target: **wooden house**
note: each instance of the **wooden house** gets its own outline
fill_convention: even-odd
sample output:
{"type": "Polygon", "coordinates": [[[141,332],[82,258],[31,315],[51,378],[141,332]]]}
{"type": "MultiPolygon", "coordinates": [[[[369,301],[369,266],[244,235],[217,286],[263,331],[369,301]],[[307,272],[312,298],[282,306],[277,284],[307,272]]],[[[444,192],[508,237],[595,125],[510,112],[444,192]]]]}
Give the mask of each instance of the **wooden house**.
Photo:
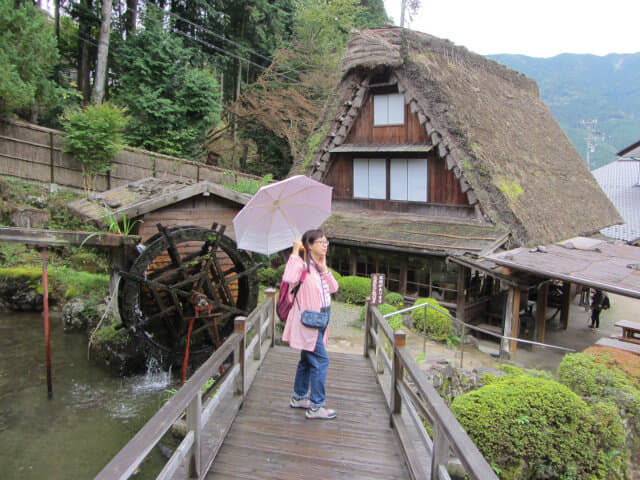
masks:
{"type": "MultiPolygon", "coordinates": [[[[410,298],[430,295],[441,299],[451,308],[470,298],[476,272],[509,281],[481,263],[484,256],[500,247],[536,246],[580,235],[588,235],[622,220],[589,172],[587,167],[541,99],[534,80],[445,40],[401,28],[382,28],[353,32],[342,61],[343,77],[318,128],[321,141],[295,161],[292,172],[302,172],[333,187],[333,215],[324,226],[331,241],[330,264],[342,274],[368,275],[373,272],[387,273],[387,287],[410,298]]],[[[476,289],[492,287],[483,281],[476,289]]]]}
{"type": "Polygon", "coordinates": [[[236,192],[221,185],[205,181],[194,183],[148,177],[123,186],[95,194],[88,198],[71,203],[68,208],[90,221],[105,225],[110,219],[120,222],[125,218],[131,222],[137,221],[131,233],[140,235],[142,243],[157,233],[157,224],[160,223],[167,227],[191,225],[209,228],[215,222],[226,227],[225,234],[234,240],[232,219],[251,196],[236,192]]]}

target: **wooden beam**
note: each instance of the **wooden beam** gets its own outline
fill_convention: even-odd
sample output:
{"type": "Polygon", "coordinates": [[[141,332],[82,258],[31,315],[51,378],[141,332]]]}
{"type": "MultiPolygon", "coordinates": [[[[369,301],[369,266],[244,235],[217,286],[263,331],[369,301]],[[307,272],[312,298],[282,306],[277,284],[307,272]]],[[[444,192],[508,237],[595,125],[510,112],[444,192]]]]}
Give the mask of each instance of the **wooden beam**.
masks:
{"type": "Polygon", "coordinates": [[[467,282],[469,278],[470,274],[470,270],[466,267],[459,265],[458,268],[457,289],[456,308],[456,316],[460,321],[465,322],[466,297],[467,293],[467,282]]]}
{"type": "Polygon", "coordinates": [[[26,244],[46,246],[55,246],[82,245],[102,247],[113,247],[134,246],[140,241],[140,237],[135,235],[124,235],[94,232],[70,231],[64,231],[26,228],[0,227],[0,242],[16,242],[26,244]]]}
{"type": "Polygon", "coordinates": [[[563,282],[562,289],[562,298],[561,309],[560,324],[565,331],[568,327],[568,323],[570,306],[571,282],[563,282]]]}

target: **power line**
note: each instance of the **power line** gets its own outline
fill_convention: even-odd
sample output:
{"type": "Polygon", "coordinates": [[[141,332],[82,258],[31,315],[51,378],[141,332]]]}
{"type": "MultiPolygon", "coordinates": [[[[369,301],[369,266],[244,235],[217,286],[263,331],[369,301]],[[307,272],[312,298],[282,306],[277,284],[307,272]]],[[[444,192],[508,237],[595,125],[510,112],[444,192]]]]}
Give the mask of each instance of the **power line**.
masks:
{"type": "MultiPolygon", "coordinates": [[[[213,31],[202,25],[196,23],[179,15],[174,12],[163,10],[155,5],[145,1],[145,4],[154,8],[179,20],[205,32],[223,41],[245,50],[263,59],[271,64],[278,65],[276,61],[263,55],[258,52],[213,31]]],[[[249,63],[265,70],[269,70],[270,69],[245,58],[228,51],[220,47],[214,46],[199,39],[183,34],[189,38],[198,41],[216,50],[234,57],[238,59],[249,63]]],[[[274,71],[274,73],[295,82],[299,82],[283,74],[274,71]]],[[[300,75],[302,73],[290,67],[291,71],[300,75]]],[[[285,65],[285,67],[290,68],[285,65]]]]}

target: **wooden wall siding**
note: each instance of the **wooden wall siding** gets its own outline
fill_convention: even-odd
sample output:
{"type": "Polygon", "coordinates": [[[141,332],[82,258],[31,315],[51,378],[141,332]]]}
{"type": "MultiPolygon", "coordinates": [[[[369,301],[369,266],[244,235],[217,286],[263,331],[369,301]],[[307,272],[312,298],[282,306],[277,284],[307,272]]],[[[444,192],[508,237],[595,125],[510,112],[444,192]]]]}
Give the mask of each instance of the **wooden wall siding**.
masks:
{"type": "Polygon", "coordinates": [[[411,113],[407,104],[405,104],[405,125],[399,126],[387,126],[373,127],[373,103],[371,95],[365,102],[358,117],[351,128],[345,143],[364,144],[376,143],[381,144],[390,144],[394,143],[407,144],[429,144],[431,143],[424,126],[420,125],[417,114],[411,113]]]}
{"type": "MultiPolygon", "coordinates": [[[[70,188],[83,189],[83,180],[80,162],[68,154],[62,153],[63,132],[42,127],[32,124],[12,120],[0,124],[0,175],[44,183],[53,183],[70,188]]],[[[112,162],[112,169],[109,174],[97,177],[97,190],[102,191],[128,184],[133,181],[148,177],[155,177],[173,180],[198,182],[204,180],[221,184],[226,180],[231,183],[235,175],[247,180],[259,178],[252,175],[235,172],[231,173],[221,168],[137,149],[126,147],[112,162]]]]}
{"type": "Polygon", "coordinates": [[[232,220],[240,209],[237,204],[213,195],[207,196],[199,195],[190,199],[185,200],[173,205],[159,209],[144,215],[138,233],[144,241],[158,232],[156,224],[161,223],[168,227],[192,225],[210,228],[214,222],[226,226],[224,234],[235,241],[232,220]]]}
{"type": "MultiPolygon", "coordinates": [[[[427,156],[428,160],[429,188],[428,202],[434,204],[469,206],[467,195],[462,192],[459,181],[455,177],[452,171],[447,170],[444,160],[440,158],[434,153],[430,152],[427,156]]],[[[357,155],[341,153],[334,154],[326,178],[325,183],[334,187],[333,196],[334,200],[353,200],[353,158],[357,155]]],[[[421,208],[419,203],[414,203],[380,200],[363,200],[369,208],[376,210],[385,210],[407,212],[421,208]]],[[[407,157],[400,154],[395,154],[399,157],[407,157]]],[[[369,154],[362,157],[372,156],[369,154]]]]}
{"type": "Polygon", "coordinates": [[[429,183],[428,187],[429,191],[428,197],[430,203],[435,203],[453,205],[469,205],[468,199],[466,194],[462,192],[459,180],[455,177],[454,173],[446,168],[445,160],[434,154],[428,156],[429,183]]]}

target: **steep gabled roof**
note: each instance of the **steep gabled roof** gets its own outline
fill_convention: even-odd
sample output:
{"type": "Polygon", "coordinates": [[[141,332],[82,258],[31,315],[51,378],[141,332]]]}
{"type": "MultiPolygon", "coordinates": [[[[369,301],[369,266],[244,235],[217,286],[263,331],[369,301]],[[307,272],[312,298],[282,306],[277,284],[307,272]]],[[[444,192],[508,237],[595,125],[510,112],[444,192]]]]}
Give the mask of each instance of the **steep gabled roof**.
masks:
{"type": "Polygon", "coordinates": [[[540,98],[536,82],[523,75],[445,40],[400,28],[383,28],[353,32],[343,62],[344,75],[325,115],[326,122],[321,125],[322,138],[314,151],[304,157],[310,159],[307,166],[300,158],[293,167],[321,181],[328,170],[332,150],[343,143],[368,96],[368,85],[372,77],[383,69],[389,69],[412,113],[416,114],[429,135],[433,148],[459,180],[471,204],[478,204],[486,220],[511,232],[516,243],[527,245],[549,243],[578,235],[588,235],[622,220],[612,204],[600,189],[584,162],[540,98]]]}

